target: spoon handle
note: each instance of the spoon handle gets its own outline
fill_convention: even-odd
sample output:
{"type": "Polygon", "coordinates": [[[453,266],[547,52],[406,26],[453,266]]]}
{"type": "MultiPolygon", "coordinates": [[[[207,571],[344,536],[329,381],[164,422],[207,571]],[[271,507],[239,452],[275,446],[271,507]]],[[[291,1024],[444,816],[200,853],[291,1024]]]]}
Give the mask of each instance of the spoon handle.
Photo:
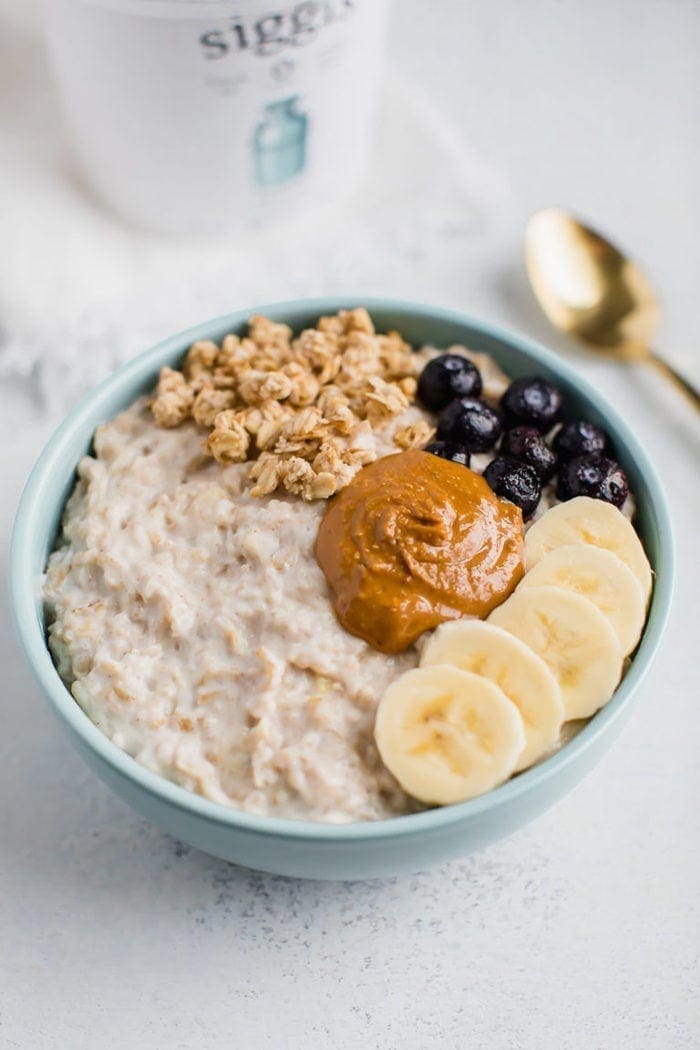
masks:
{"type": "Polygon", "coordinates": [[[689,402],[694,406],[696,410],[700,411],[700,393],[697,388],[680,374],[663,358],[659,356],[651,350],[645,360],[674,384],[677,389],[681,391],[689,402]]]}

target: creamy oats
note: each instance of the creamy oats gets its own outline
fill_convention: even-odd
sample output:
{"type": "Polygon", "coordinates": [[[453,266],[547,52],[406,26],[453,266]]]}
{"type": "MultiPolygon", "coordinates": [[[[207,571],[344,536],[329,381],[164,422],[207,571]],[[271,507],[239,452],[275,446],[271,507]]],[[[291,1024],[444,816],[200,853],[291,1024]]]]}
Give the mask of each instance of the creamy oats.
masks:
{"type": "MultiPolygon", "coordinates": [[[[416,649],[389,659],[347,633],[338,623],[312,549],[326,502],[307,502],[287,494],[254,498],[245,482],[246,464],[222,466],[202,454],[202,431],[189,421],[174,431],[157,427],[144,399],[96,432],[94,454],[80,461],[78,483],[66,506],[61,544],[49,559],[45,591],[50,614],[49,643],[60,673],[87,714],[111,740],[149,768],[206,797],[252,812],[335,822],[377,819],[416,808],[379,761],[372,735],[375,706],[389,681],[418,662],[416,649]]],[[[379,454],[397,450],[389,439],[388,435],[372,438],[379,454]]],[[[420,409],[410,408],[400,420],[404,424],[421,419],[420,409]]]]}
{"type": "MultiPolygon", "coordinates": [[[[217,462],[203,451],[203,429],[190,418],[193,402],[171,369],[159,389],[161,412],[179,406],[180,413],[158,426],[145,398],[96,431],[93,454],[80,462],[78,483],[66,506],[60,544],[49,560],[44,592],[50,619],[49,644],[61,676],[90,718],[114,743],[149,768],[210,799],[255,813],[337,822],[379,819],[418,808],[379,761],[372,734],[376,705],[389,682],[419,662],[416,647],[392,658],[379,653],[339,626],[313,548],[326,500],[307,500],[281,490],[253,496],[249,462],[217,462]]],[[[416,433],[423,443],[432,431],[433,419],[414,404],[386,418],[376,417],[373,429],[359,419],[359,437],[349,443],[367,450],[370,459],[409,448],[416,433]]],[[[488,357],[474,354],[491,397],[499,397],[507,379],[488,357]]],[[[413,355],[420,366],[437,352],[429,347],[413,355]]],[[[200,358],[212,349],[199,343],[200,358]]]]}
{"type": "MultiPolygon", "coordinates": [[[[78,482],[66,506],[60,543],[49,559],[45,587],[49,645],[61,676],[85,712],[107,737],[149,769],[209,799],[253,813],[332,822],[375,820],[421,808],[399,786],[380,759],[373,737],[376,708],[389,683],[418,664],[421,641],[396,656],[381,654],[340,626],[313,549],[328,497],[348,484],[364,464],[392,453],[425,445],[434,431],[435,418],[414,403],[418,372],[438,351],[428,347],[414,353],[397,333],[376,335],[366,311],[355,310],[324,320],[294,340],[288,327],[254,317],[249,337],[194,344],[181,371],[163,368],[154,399],[142,399],[96,432],[93,453],[78,464],[78,482]]],[[[478,364],[487,400],[497,403],[509,381],[488,356],[452,347],[478,364]]],[[[556,501],[553,484],[542,493],[537,519],[556,501]]],[[[472,456],[472,469],[481,472],[495,453],[472,456]]]]}

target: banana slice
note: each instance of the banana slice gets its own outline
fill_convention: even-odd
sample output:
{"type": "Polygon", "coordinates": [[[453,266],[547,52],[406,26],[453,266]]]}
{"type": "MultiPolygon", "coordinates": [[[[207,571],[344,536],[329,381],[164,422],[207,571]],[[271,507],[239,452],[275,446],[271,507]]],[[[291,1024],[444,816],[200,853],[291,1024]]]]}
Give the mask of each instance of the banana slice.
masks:
{"type": "Polygon", "coordinates": [[[382,760],[407,793],[426,803],[449,804],[463,801],[491,790],[512,774],[525,744],[523,723],[518,710],[496,685],[482,677],[450,666],[434,665],[409,670],[389,686],[379,704],[375,726],[375,738],[382,760]]]}
{"type": "Polygon", "coordinates": [[[617,636],[624,655],[632,651],[640,638],[645,620],[645,600],[640,583],[629,568],[611,551],[586,544],[572,544],[553,549],[534,565],[520,582],[519,589],[549,585],[561,587],[577,593],[591,601],[609,621],[617,636]]]}
{"type": "Polygon", "coordinates": [[[526,573],[544,556],[553,549],[561,546],[583,543],[609,550],[622,560],[631,570],[641,585],[645,603],[649,600],[652,583],[652,572],[641,542],[629,520],[616,508],[609,503],[587,497],[578,497],[552,507],[526,532],[524,555],[526,573]]]}
{"type": "Polygon", "coordinates": [[[589,717],[611,698],[621,675],[623,657],[617,637],[611,625],[591,601],[561,587],[543,586],[517,590],[489,616],[488,621],[514,634],[533,649],[547,664],[559,683],[567,720],[589,717]]]}
{"type": "Polygon", "coordinates": [[[437,628],[423,650],[420,665],[448,664],[484,677],[495,683],[519,710],[524,724],[525,744],[516,764],[515,772],[529,767],[557,743],[564,718],[564,708],[558,683],[546,663],[518,638],[503,629],[479,620],[460,620],[444,623],[437,628]]]}

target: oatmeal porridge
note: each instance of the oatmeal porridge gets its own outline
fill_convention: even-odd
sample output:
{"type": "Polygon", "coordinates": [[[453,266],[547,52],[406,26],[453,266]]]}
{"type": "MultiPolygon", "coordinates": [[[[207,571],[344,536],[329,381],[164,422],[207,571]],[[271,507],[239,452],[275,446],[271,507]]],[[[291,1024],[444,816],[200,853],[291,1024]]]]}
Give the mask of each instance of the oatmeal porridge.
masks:
{"type": "Polygon", "coordinates": [[[413,350],[398,333],[377,334],[365,310],[344,311],[295,336],[285,326],[254,317],[247,336],[194,344],[181,369],[163,368],[156,390],[98,429],[66,507],[59,544],[49,559],[45,586],[49,643],[58,671],[80,706],[106,736],[146,767],[209,799],[253,813],[332,822],[376,820],[486,791],[558,745],[565,722],[589,717],[610,697],[642,627],[651,577],[629,519],[634,509],[625,478],[596,427],[581,421],[562,422],[558,393],[511,383],[490,358],[461,348],[413,350]],[[393,644],[381,646],[371,626],[383,608],[393,644]],[[482,556],[500,528],[500,578],[494,587],[494,560],[482,556]],[[561,630],[542,640],[535,621],[542,609],[561,630]],[[381,488],[396,511],[387,514],[371,487],[381,464],[381,488]],[[340,612],[350,581],[355,619],[340,612]],[[477,586],[490,597],[483,606],[469,604],[477,586]],[[601,582],[611,572],[625,601],[601,582]],[[460,717],[471,725],[471,743],[458,733],[460,717]],[[409,589],[416,628],[408,622],[409,589]],[[593,652],[594,674],[583,673],[593,652]]]}

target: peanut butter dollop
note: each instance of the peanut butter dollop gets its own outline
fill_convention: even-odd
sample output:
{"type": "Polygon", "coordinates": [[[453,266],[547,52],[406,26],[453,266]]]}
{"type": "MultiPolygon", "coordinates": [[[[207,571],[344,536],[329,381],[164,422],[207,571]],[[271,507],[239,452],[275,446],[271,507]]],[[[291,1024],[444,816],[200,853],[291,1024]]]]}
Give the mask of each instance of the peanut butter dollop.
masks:
{"type": "Polygon", "coordinates": [[[512,591],[523,574],[522,514],[514,504],[498,499],[481,476],[463,466],[422,451],[412,450],[383,458],[363,468],[346,488],[331,500],[320,526],[316,544],[316,558],[333,592],[336,615],[343,626],[381,652],[396,653],[409,647],[423,632],[444,621],[470,615],[483,618],[512,591]]]}

